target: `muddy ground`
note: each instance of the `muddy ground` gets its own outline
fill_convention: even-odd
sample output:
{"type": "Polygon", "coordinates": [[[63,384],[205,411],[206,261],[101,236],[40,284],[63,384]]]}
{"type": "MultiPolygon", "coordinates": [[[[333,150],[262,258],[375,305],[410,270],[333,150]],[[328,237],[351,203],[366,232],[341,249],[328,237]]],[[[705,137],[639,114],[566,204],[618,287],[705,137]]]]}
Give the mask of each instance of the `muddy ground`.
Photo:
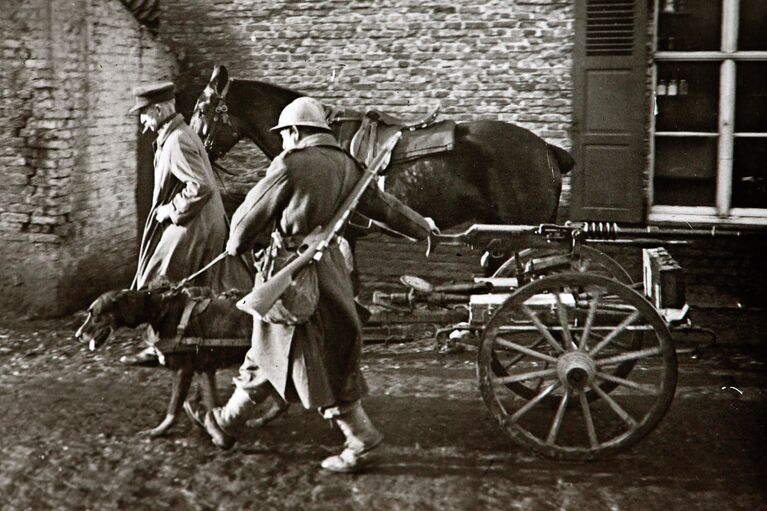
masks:
{"type": "MultiPolygon", "coordinates": [[[[397,344],[365,346],[364,362],[372,393],[365,406],[388,439],[377,467],[355,476],[328,474],[318,469],[318,461],[339,448],[343,438],[314,412],[293,407],[286,417],[248,435],[230,452],[219,452],[182,416],[168,437],[154,440],[138,437],[137,432],[160,423],[169,394],[170,373],[161,369],[121,367],[118,357],[138,349],[139,332],[127,331],[95,354],[71,340],[78,323],[76,317],[53,321],[4,321],[0,326],[0,509],[401,509],[631,509],[755,509],[767,507],[765,409],[767,387],[764,355],[744,348],[708,347],[699,358],[681,354],[679,387],[672,408],[659,427],[634,448],[610,460],[587,463],[563,463],[541,459],[514,445],[496,426],[480,398],[475,381],[473,353],[438,356],[429,340],[397,344]]],[[[227,396],[233,369],[219,375],[223,397],[227,396]]]]}

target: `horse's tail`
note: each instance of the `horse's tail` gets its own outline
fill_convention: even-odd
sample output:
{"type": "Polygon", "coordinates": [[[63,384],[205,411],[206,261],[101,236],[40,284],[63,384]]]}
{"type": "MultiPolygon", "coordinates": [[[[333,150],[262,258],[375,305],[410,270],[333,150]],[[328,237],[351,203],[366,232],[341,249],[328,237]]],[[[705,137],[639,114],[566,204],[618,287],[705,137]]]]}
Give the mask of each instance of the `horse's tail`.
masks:
{"type": "Polygon", "coordinates": [[[553,155],[556,161],[561,174],[565,174],[571,170],[575,165],[576,162],[569,152],[555,145],[551,144],[547,144],[548,148],[553,155]]]}

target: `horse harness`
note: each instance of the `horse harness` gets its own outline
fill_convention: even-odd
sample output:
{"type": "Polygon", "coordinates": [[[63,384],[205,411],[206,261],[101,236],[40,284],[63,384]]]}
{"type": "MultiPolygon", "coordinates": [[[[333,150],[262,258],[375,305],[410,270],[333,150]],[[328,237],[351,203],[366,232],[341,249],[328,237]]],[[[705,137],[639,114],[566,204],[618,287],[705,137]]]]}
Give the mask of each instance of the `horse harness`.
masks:
{"type": "Polygon", "coordinates": [[[240,135],[239,131],[231,120],[226,102],[226,98],[231,82],[230,78],[227,82],[221,94],[214,91],[210,97],[213,108],[213,115],[209,122],[208,132],[203,142],[206,150],[215,158],[223,155],[219,151],[215,150],[215,138],[222,124],[231,127],[232,131],[232,135],[235,139],[239,139],[240,135]]]}

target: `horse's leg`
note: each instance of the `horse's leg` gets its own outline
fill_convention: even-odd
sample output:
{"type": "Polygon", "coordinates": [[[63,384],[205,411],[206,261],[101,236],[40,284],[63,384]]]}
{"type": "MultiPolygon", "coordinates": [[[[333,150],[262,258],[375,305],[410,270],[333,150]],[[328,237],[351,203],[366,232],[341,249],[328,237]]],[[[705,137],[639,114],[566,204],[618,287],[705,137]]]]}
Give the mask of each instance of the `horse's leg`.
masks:
{"type": "Polygon", "coordinates": [[[358,264],[355,252],[356,247],[357,235],[353,233],[349,229],[345,234],[345,238],[348,242],[350,254],[344,254],[344,257],[350,259],[351,264],[349,266],[349,260],[346,261],[349,269],[353,292],[355,299],[355,308],[362,323],[364,324],[369,320],[371,313],[357,298],[361,290],[361,280],[359,276],[358,264]]]}

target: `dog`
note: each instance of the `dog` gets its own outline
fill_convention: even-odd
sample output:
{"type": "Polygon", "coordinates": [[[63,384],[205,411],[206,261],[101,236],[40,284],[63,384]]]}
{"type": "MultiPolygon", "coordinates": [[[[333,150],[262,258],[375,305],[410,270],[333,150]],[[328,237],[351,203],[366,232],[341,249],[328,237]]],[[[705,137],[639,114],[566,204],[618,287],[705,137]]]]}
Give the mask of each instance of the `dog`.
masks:
{"type": "MultiPolygon", "coordinates": [[[[96,350],[107,342],[114,331],[122,327],[134,328],[146,323],[150,326],[149,333],[160,356],[161,364],[174,372],[172,390],[165,417],[159,425],[140,433],[151,437],[163,436],[171,429],[186,400],[194,374],[199,373],[202,378],[202,397],[204,406],[209,410],[217,405],[215,374],[217,370],[241,364],[249,348],[252,329],[252,317],[236,309],[235,301],[247,291],[233,291],[216,295],[210,288],[198,287],[172,288],[166,287],[160,289],[130,290],[115,290],[104,293],[94,301],[88,309],[86,319],[74,336],[81,342],[87,342],[91,351],[96,350]]],[[[259,418],[248,423],[260,427],[282,414],[287,408],[287,403],[274,401],[268,410],[259,418]]]]}

